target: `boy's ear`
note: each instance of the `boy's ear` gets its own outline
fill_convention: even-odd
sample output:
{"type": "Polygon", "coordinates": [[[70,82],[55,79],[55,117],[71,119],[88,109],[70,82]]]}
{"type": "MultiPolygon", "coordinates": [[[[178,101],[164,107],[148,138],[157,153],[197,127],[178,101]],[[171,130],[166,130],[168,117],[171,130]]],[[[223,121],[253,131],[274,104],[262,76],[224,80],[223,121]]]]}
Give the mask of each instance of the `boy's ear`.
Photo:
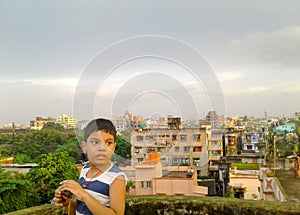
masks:
{"type": "Polygon", "coordinates": [[[86,149],[87,143],[83,141],[81,143],[82,149],[84,154],[86,154],[86,149]]]}

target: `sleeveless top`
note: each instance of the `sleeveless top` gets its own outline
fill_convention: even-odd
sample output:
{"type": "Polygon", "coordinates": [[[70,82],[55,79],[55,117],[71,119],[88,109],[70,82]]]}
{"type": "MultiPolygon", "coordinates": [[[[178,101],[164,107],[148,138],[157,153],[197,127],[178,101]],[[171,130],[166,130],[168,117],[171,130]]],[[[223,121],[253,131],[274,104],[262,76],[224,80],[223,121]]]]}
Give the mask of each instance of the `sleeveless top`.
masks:
{"type": "MultiPolygon", "coordinates": [[[[126,185],[127,181],[127,177],[123,171],[122,171],[116,166],[111,163],[110,167],[100,175],[92,179],[86,178],[86,175],[90,168],[90,164],[87,164],[82,168],[79,179],[78,183],[83,187],[84,181],[88,181],[88,187],[83,189],[87,192],[94,198],[103,205],[109,207],[110,205],[109,192],[110,186],[113,182],[118,176],[124,176],[125,182],[126,185]]],[[[83,201],[77,200],[76,213],[76,215],[92,215],[92,214],[87,207],[83,201]]]]}

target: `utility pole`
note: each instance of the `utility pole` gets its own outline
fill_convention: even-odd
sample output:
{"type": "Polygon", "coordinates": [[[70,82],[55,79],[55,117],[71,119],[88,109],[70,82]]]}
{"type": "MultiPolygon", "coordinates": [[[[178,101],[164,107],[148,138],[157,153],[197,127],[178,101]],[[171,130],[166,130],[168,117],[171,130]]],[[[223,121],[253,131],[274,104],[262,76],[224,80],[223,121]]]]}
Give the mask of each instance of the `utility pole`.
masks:
{"type": "Polygon", "coordinates": [[[276,158],[276,146],[277,136],[274,136],[274,154],[273,152],[274,156],[274,174],[275,176],[275,172],[276,158]]]}
{"type": "Polygon", "coordinates": [[[15,158],[15,124],[16,123],[12,122],[12,150],[13,162],[14,164],[15,158]]]}

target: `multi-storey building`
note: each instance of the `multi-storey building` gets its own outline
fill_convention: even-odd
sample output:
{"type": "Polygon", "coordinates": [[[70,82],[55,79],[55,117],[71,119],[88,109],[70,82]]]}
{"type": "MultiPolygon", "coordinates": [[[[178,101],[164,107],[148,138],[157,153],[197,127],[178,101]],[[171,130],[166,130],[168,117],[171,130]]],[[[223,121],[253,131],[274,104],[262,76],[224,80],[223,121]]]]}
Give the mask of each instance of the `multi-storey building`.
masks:
{"type": "Polygon", "coordinates": [[[51,122],[55,123],[56,121],[56,119],[54,118],[49,118],[51,117],[46,118],[40,117],[36,117],[36,120],[34,120],[30,121],[30,128],[33,129],[38,130],[42,129],[45,124],[51,122]]]}
{"type": "Polygon", "coordinates": [[[245,152],[246,151],[258,152],[258,147],[257,145],[259,141],[259,133],[253,132],[248,132],[246,133],[242,136],[242,139],[243,143],[242,148],[245,152]]]}
{"type": "Polygon", "coordinates": [[[222,128],[224,125],[224,115],[218,115],[216,111],[209,111],[206,116],[206,121],[210,123],[212,128],[222,128]]]}
{"type": "Polygon", "coordinates": [[[168,127],[164,129],[140,129],[132,130],[131,135],[131,145],[132,165],[134,165],[145,160],[150,153],[161,153],[161,161],[164,166],[185,164],[192,166],[201,175],[207,175],[208,167],[208,162],[207,139],[206,128],[181,128],[181,123],[180,118],[173,118],[172,116],[168,116],[168,127]]]}
{"type": "Polygon", "coordinates": [[[218,170],[221,157],[223,156],[223,132],[219,130],[212,130],[210,135],[208,137],[208,146],[209,164],[209,170],[218,170]]]}
{"type": "Polygon", "coordinates": [[[120,132],[124,131],[125,129],[126,131],[127,125],[125,117],[121,116],[113,116],[113,120],[112,120],[115,126],[117,131],[120,132]]]}
{"type": "Polygon", "coordinates": [[[66,114],[60,114],[57,118],[57,122],[66,128],[75,128],[76,126],[77,120],[76,122],[76,117],[74,116],[70,116],[66,114]]]}
{"type": "Polygon", "coordinates": [[[231,162],[232,163],[236,162],[241,163],[262,163],[262,161],[263,155],[258,153],[258,147],[257,145],[259,140],[259,136],[258,132],[246,132],[245,134],[245,129],[237,127],[228,127],[226,131],[225,132],[225,137],[226,155],[227,161],[231,162]]]}
{"type": "Polygon", "coordinates": [[[163,170],[162,165],[160,161],[160,154],[149,154],[148,158],[144,161],[135,165],[136,174],[135,175],[135,195],[170,195],[199,196],[203,196],[208,194],[208,188],[205,186],[197,186],[197,173],[195,172],[191,173],[190,168],[185,166],[176,168],[178,171],[174,171],[164,174],[163,175],[163,170]],[[186,170],[180,170],[184,168],[186,170]]]}
{"type": "Polygon", "coordinates": [[[236,155],[237,153],[237,135],[234,133],[226,133],[225,136],[226,153],[228,155],[236,155]]]}

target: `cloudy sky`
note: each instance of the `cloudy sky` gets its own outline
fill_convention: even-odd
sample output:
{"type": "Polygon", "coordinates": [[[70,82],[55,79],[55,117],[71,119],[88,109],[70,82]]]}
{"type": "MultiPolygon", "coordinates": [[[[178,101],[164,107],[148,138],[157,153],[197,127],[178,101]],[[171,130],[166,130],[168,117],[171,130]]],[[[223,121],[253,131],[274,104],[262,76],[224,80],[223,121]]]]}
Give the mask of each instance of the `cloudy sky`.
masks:
{"type": "Polygon", "coordinates": [[[216,110],[226,116],[239,115],[262,117],[267,110],[269,116],[292,116],[294,112],[300,112],[300,12],[300,2],[296,0],[278,1],[271,0],[249,1],[146,1],[142,0],[121,2],[103,1],[39,1],[30,0],[26,1],[0,0],[0,97],[1,101],[0,118],[1,125],[14,121],[19,124],[27,124],[37,116],[54,117],[61,113],[77,116],[78,120],[101,116],[123,115],[126,109],[130,109],[137,115],[147,117],[172,115],[179,115],[186,119],[201,118],[210,110],[216,110]]]}

